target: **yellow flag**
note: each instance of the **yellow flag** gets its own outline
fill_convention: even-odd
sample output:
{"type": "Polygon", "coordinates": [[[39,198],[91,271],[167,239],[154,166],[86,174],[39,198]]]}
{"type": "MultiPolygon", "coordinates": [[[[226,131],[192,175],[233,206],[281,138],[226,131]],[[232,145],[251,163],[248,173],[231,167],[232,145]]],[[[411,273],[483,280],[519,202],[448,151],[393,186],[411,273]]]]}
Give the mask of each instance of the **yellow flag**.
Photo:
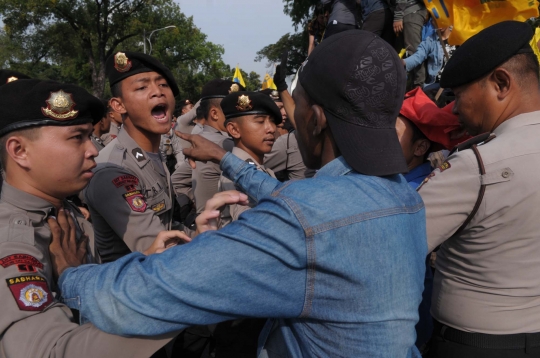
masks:
{"type": "Polygon", "coordinates": [[[237,64],[236,69],[233,78],[233,82],[239,83],[241,85],[245,88],[246,86],[244,81],[240,70],[238,65],[237,64]]]}
{"type": "Polygon", "coordinates": [[[266,72],[262,85],[262,90],[269,88],[275,90],[277,90],[277,88],[274,83],[272,77],[267,73],[266,72]]]}
{"type": "Polygon", "coordinates": [[[536,28],[535,31],[535,33],[533,37],[530,42],[530,45],[532,48],[540,63],[540,51],[539,47],[540,43],[540,28],[536,28]]]}
{"type": "Polygon", "coordinates": [[[445,28],[453,25],[453,30],[448,41],[450,45],[460,45],[468,39],[485,28],[497,23],[507,20],[514,20],[523,22],[532,17],[538,17],[539,13],[538,8],[538,4],[536,0],[424,0],[425,5],[435,20],[438,28],[445,28]]]}

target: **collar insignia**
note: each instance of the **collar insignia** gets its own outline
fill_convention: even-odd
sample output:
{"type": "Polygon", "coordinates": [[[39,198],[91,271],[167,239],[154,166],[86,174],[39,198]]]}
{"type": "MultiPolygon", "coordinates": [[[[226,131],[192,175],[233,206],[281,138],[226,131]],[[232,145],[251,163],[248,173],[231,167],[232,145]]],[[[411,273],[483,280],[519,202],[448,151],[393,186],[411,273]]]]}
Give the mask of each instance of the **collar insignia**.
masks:
{"type": "Polygon", "coordinates": [[[240,89],[238,85],[238,84],[235,83],[231,85],[229,93],[230,91],[230,93],[237,92],[240,90],[240,89]]]}
{"type": "Polygon", "coordinates": [[[8,83],[18,80],[18,77],[12,76],[13,77],[9,77],[6,82],[7,83],[8,83]]]}
{"type": "Polygon", "coordinates": [[[117,71],[122,73],[130,70],[132,66],[132,63],[123,52],[117,52],[114,57],[114,66],[117,71]]]}
{"type": "Polygon", "coordinates": [[[247,95],[241,95],[238,99],[237,105],[236,108],[239,111],[247,111],[253,109],[252,102],[247,95]]]}
{"type": "Polygon", "coordinates": [[[51,92],[49,98],[46,100],[47,106],[46,108],[41,108],[43,114],[47,117],[57,120],[68,120],[76,118],[79,112],[78,110],[73,110],[73,108],[76,104],[73,99],[71,94],[61,90],[56,92],[51,92]]]}

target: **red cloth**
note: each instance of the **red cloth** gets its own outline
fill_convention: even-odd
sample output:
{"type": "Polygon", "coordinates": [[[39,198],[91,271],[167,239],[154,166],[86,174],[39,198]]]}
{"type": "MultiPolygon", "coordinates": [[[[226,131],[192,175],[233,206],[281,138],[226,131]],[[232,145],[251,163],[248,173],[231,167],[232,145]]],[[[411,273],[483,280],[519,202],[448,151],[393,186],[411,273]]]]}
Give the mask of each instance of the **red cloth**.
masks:
{"type": "Polygon", "coordinates": [[[452,113],[453,102],[441,109],[418,87],[407,93],[401,109],[400,114],[408,119],[415,124],[424,135],[431,141],[440,145],[446,149],[450,150],[458,144],[470,138],[468,134],[462,132],[460,125],[458,121],[458,116],[452,113]]]}

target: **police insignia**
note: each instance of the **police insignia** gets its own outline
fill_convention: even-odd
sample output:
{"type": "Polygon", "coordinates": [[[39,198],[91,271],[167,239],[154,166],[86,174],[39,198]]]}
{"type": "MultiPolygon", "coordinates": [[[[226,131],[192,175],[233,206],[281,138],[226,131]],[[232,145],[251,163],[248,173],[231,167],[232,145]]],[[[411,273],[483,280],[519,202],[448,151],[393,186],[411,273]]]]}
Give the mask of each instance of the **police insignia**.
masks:
{"type": "Polygon", "coordinates": [[[76,104],[73,100],[72,95],[61,90],[56,92],[51,92],[49,98],[46,100],[47,106],[46,108],[41,108],[43,115],[50,118],[57,120],[68,120],[76,118],[79,112],[78,110],[73,110],[73,108],[76,104]]]}
{"type": "Polygon", "coordinates": [[[0,265],[5,268],[15,265],[17,266],[18,271],[23,272],[36,272],[36,268],[43,269],[43,264],[38,260],[32,256],[27,254],[13,254],[0,259],[0,265]]]}
{"type": "Polygon", "coordinates": [[[240,111],[247,111],[252,109],[252,102],[247,95],[241,95],[238,99],[237,106],[236,104],[236,109],[240,111]]]}
{"type": "Polygon", "coordinates": [[[7,284],[20,310],[29,311],[41,311],[53,302],[53,297],[44,278],[40,276],[23,276],[6,279],[7,284]]]}
{"type": "Polygon", "coordinates": [[[7,83],[8,83],[18,80],[18,78],[14,76],[12,76],[8,78],[6,82],[7,83]]]}
{"type": "Polygon", "coordinates": [[[161,211],[165,209],[166,208],[165,201],[166,200],[162,200],[162,201],[156,204],[151,206],[151,209],[156,213],[161,211]]]}
{"type": "Polygon", "coordinates": [[[134,148],[132,151],[132,153],[136,160],[140,162],[146,160],[146,158],[143,153],[141,149],[139,148],[134,148]]]}
{"type": "Polygon", "coordinates": [[[132,62],[128,58],[123,52],[117,52],[114,56],[114,66],[117,71],[122,73],[130,70],[132,66],[132,62]]]}
{"type": "Polygon", "coordinates": [[[442,163],[441,166],[438,167],[438,169],[442,172],[450,168],[451,168],[450,162],[446,161],[442,163]]]}
{"type": "Polygon", "coordinates": [[[124,194],[123,195],[123,196],[132,210],[138,212],[143,212],[146,210],[147,206],[146,202],[144,197],[139,190],[137,190],[124,194]]]}
{"type": "Polygon", "coordinates": [[[240,89],[238,85],[238,84],[235,83],[231,85],[230,89],[230,93],[237,92],[240,90],[240,89]]]}
{"type": "Polygon", "coordinates": [[[124,175],[122,175],[113,179],[112,183],[114,184],[116,188],[118,188],[122,186],[131,185],[137,185],[139,184],[139,180],[136,176],[128,174],[124,175]]]}

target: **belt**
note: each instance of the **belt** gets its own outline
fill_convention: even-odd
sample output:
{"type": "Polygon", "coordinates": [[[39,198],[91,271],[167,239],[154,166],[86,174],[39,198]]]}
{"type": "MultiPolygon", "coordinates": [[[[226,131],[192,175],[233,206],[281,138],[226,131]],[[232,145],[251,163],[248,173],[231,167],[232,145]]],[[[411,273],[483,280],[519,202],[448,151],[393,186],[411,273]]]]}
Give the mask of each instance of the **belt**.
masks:
{"type": "Polygon", "coordinates": [[[480,348],[493,349],[525,349],[527,350],[533,347],[540,347],[540,332],[536,333],[529,333],[502,335],[493,335],[489,334],[465,332],[445,325],[435,320],[434,321],[434,333],[444,339],[452,342],[480,348]]]}

